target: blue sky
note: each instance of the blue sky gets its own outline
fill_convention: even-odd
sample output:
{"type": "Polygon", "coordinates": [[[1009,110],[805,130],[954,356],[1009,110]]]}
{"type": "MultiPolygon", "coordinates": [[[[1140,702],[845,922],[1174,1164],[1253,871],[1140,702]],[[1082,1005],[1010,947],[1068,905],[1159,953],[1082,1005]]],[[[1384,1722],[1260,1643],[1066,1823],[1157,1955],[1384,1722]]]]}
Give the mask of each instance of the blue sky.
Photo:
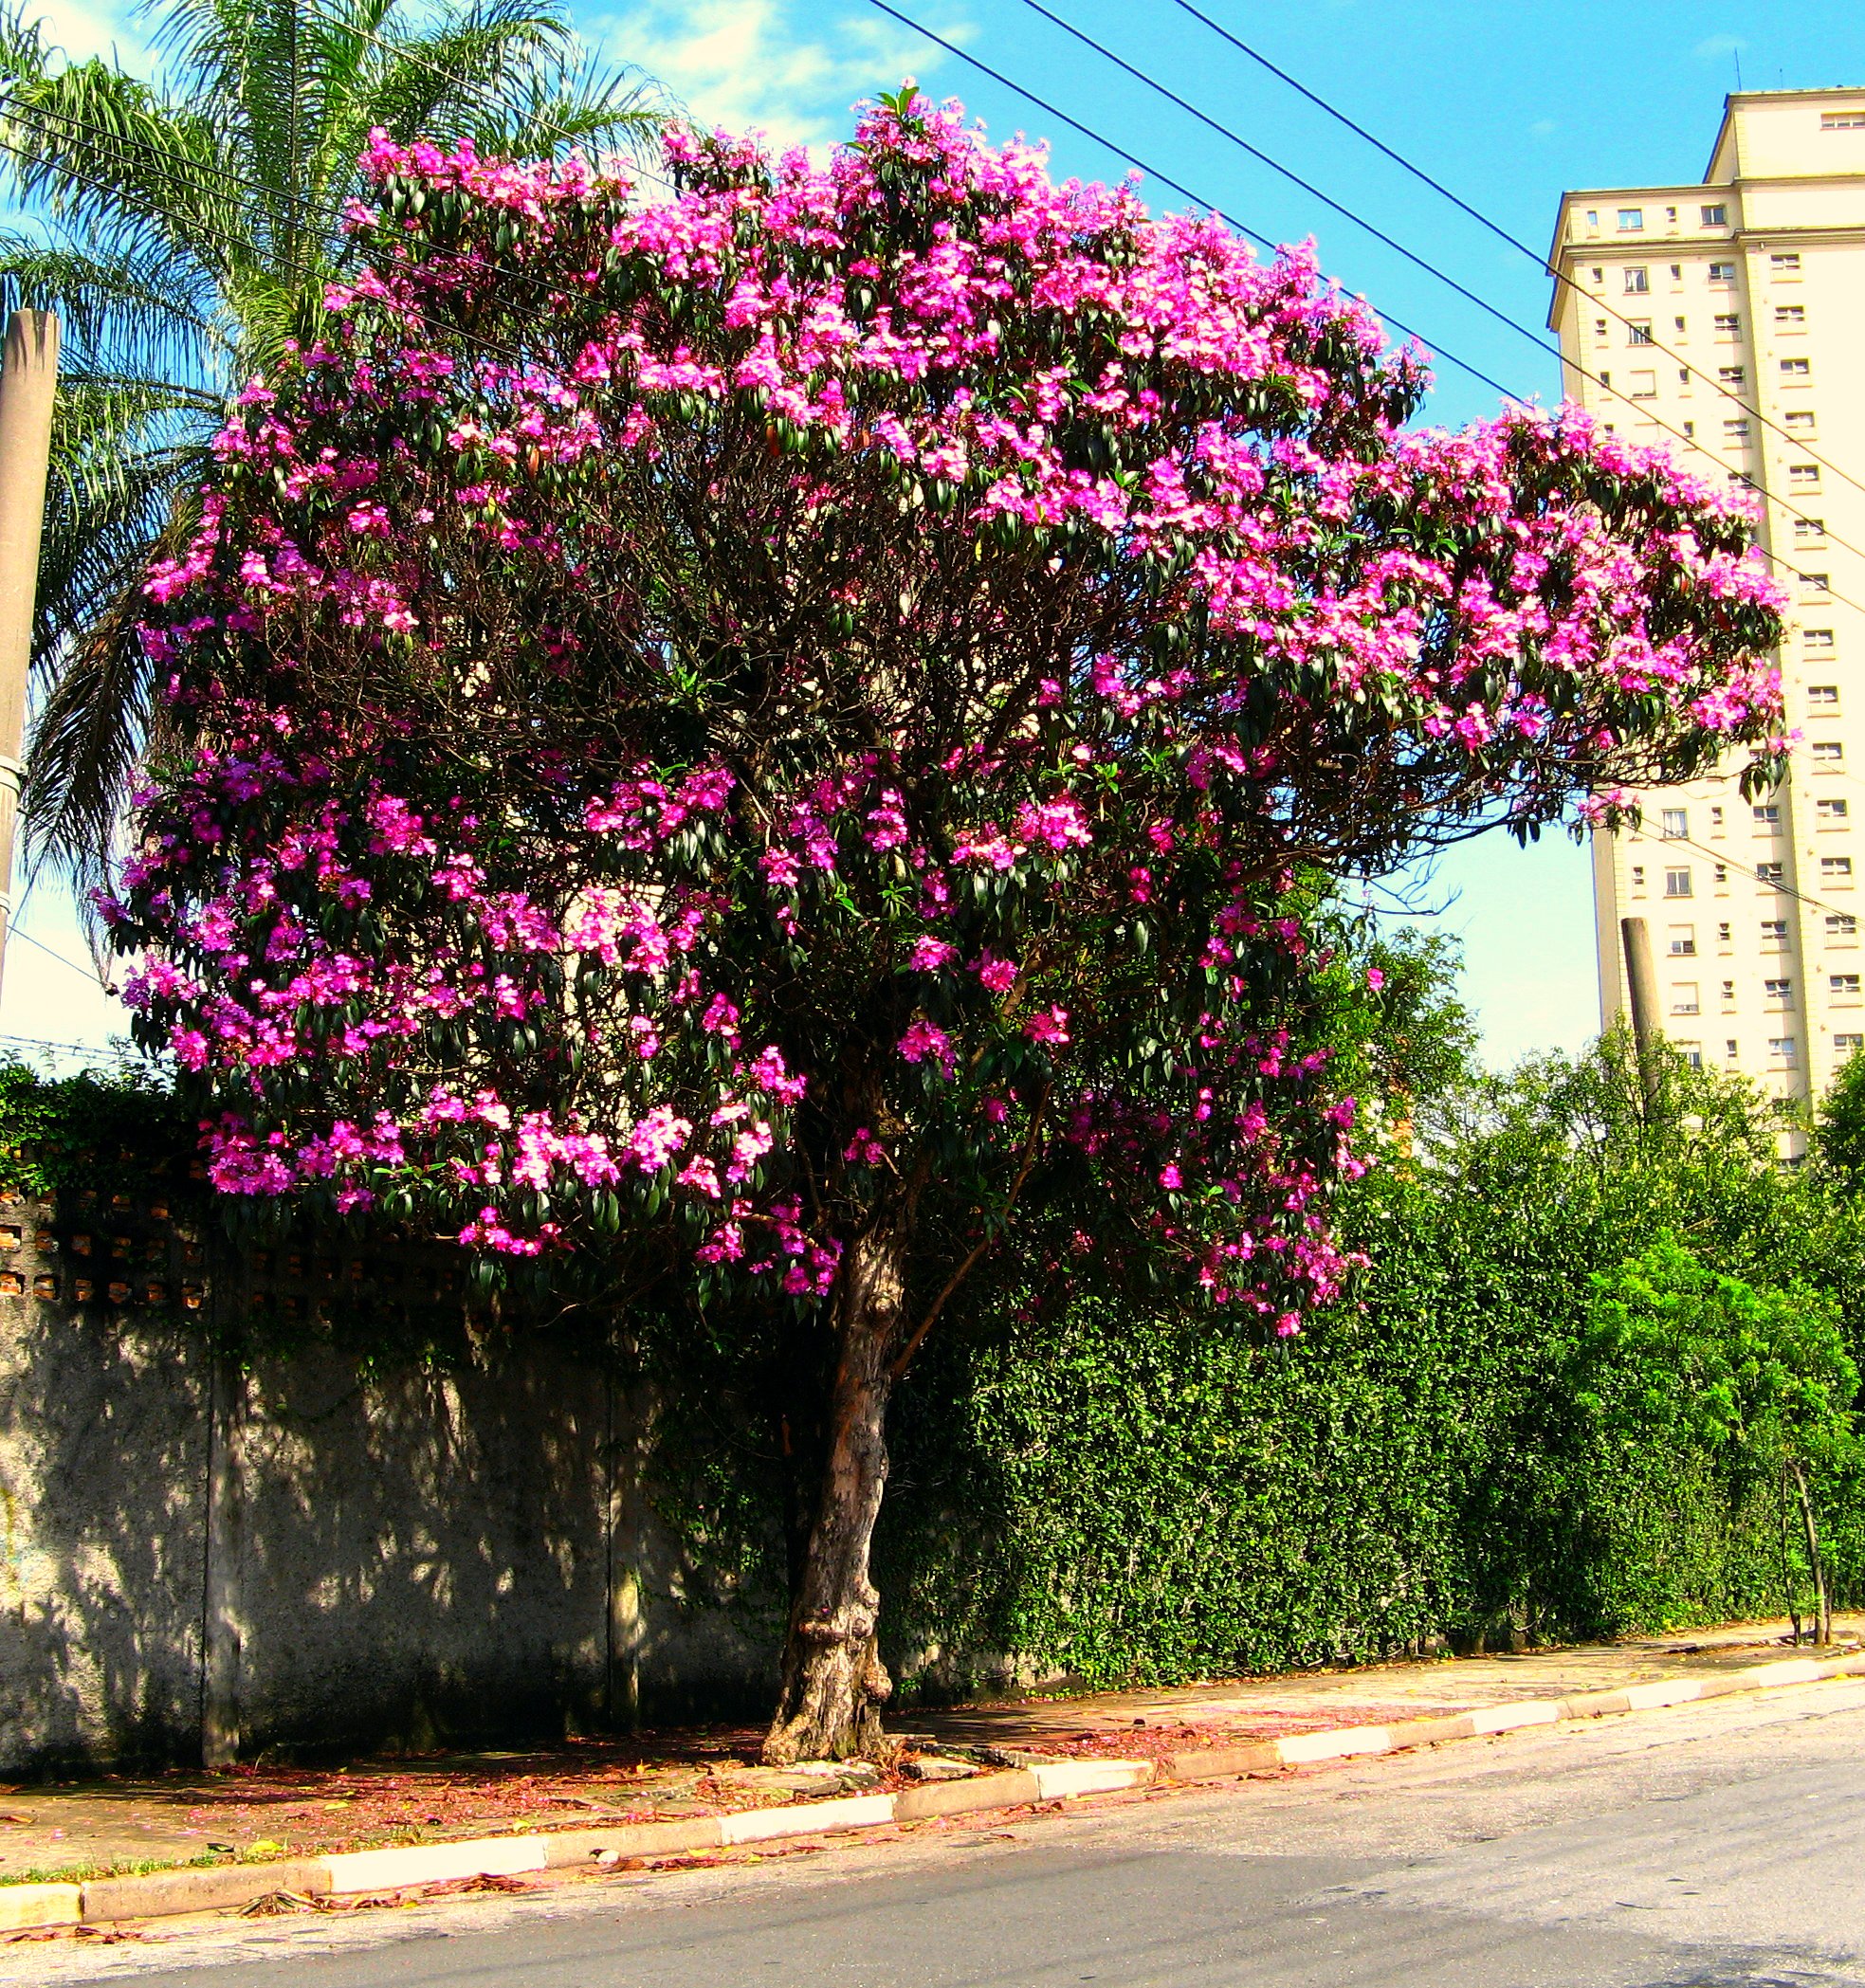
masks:
{"type": "MultiPolygon", "coordinates": [[[[1477,0],[1315,0],[1300,8],[1245,0],[1198,0],[1203,10],[1535,246],[1545,243],[1564,187],[1690,181],[1701,174],[1736,67],[1749,89],[1865,82],[1865,10],[1826,0],[1793,7],[1589,0],[1503,6],[1477,0]]],[[[1124,163],[859,0],[653,0],[614,9],[571,1],[587,41],[612,63],[632,62],[659,77],[703,119],[820,147],[847,132],[851,103],[910,75],[933,95],[960,97],[997,135],[1051,138],[1057,173],[1113,177],[1124,163]]],[[[1551,395],[1558,378],[1554,359],[1067,37],[1020,0],[894,0],[903,10],[1182,182],[1231,217],[1277,241],[1316,237],[1326,267],[1385,312],[1523,395],[1551,395]]],[[[1542,337],[1547,282],[1535,268],[1164,0],[1045,0],[1059,13],[1542,337]]],[[[1420,909],[1464,936],[1470,993],[1496,1062],[1545,1047],[1578,1047],[1598,1026],[1585,853],[1556,834],[1526,852],[1496,835],[1447,855],[1413,893],[1420,909]]],[[[98,1039],[113,1023],[96,984],[29,945],[9,949],[0,1030],[64,1040],[98,1039]]],[[[117,45],[130,61],[139,46],[134,15],[87,0],[42,0],[48,22],[75,54],[117,45]]],[[[1456,424],[1495,410],[1497,393],[1440,357],[1433,420],[1456,424]]],[[[78,962],[84,958],[66,906],[44,889],[27,903],[24,928],[78,962]]]]}

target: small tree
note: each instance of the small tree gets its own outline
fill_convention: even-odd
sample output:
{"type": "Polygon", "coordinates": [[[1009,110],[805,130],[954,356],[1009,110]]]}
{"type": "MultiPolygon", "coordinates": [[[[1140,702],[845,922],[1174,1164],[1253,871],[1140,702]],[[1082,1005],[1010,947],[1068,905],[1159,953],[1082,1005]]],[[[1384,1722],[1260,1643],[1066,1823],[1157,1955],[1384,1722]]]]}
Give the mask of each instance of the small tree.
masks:
{"type": "Polygon", "coordinates": [[[121,943],[153,956],[135,986],[147,1042],[170,1049],[208,1107],[211,1176],[226,1193],[376,1208],[460,1238],[488,1270],[576,1256],[604,1267],[618,1313],[757,1320],[822,1394],[790,1430],[816,1469],[770,1759],[877,1745],[886,1691],[869,1565],[890,1393],[957,1291],[984,1265],[1027,1291],[1103,1280],[1169,1287],[1247,1330],[1289,1333],[1342,1279],[1325,1212],[1357,1114],[1330,1072],[1340,958],[1318,878],[1385,869],[1507,814],[1523,835],[1622,781],[1682,778],[1779,731],[1775,599],[1724,496],[1571,413],[1519,410],[1464,435],[1404,431],[1426,375],[1297,251],[1262,265],[1215,219],[1147,219],[1132,189],[1051,185],[1031,150],[996,150],[909,92],[876,110],[825,169],[726,139],[668,141],[682,197],[657,208],[577,163],[521,168],[379,141],[357,230],[366,272],[338,301],[331,337],[247,393],[197,541],[154,575],[151,646],[190,752],[165,769],[117,911],[121,943]]]}
{"type": "Polygon", "coordinates": [[[1856,1447],[1854,1407],[1859,1381],[1832,1303],[1802,1286],[1763,1290],[1709,1268],[1667,1232],[1616,1271],[1595,1276],[1596,1300],[1580,1355],[1582,1397],[1609,1428],[1672,1451],[1695,1444],[1725,1455],[1738,1482],[1778,1472],[1783,1497],[1790,1488],[1801,1526],[1815,1597],[1815,1641],[1830,1641],[1831,1609],[1810,1478],[1853,1459],[1856,1447]]]}

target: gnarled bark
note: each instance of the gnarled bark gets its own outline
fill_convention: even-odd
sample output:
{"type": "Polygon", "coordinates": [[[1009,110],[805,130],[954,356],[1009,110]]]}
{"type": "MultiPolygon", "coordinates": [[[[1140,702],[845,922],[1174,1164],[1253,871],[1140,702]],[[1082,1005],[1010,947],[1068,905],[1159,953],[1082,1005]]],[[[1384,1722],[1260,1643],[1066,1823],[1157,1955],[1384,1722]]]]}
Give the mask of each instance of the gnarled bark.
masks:
{"type": "Polygon", "coordinates": [[[877,1646],[878,1594],[869,1577],[870,1545],[887,1472],[885,1425],[905,1297],[905,1234],[902,1223],[882,1224],[851,1245],[844,1266],[836,1310],[838,1347],[823,1484],[789,1627],[777,1711],[762,1747],[769,1764],[886,1753],[880,1712],[892,1688],[877,1646]]]}

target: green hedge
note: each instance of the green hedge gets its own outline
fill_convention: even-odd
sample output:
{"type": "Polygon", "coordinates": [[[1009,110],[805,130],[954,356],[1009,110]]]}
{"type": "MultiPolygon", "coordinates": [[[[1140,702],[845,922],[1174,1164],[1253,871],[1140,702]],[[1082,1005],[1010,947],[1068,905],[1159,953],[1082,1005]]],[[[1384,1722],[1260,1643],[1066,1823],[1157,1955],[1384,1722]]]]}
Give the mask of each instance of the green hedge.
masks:
{"type": "MultiPolygon", "coordinates": [[[[1461,1649],[1622,1633],[1781,1613],[1808,1596],[1799,1541],[1783,1538],[1780,1503],[1708,1450],[1645,1453],[1598,1429],[1577,1400],[1569,1368],[1590,1296],[1589,1266],[1615,1264],[1649,1239],[1648,1212],[1633,1179],[1613,1194],[1581,1196],[1567,1193],[1457,1194],[1395,1181],[1360,1211],[1365,1240],[1379,1250],[1360,1308],[1270,1349],[1086,1305],[1019,1343],[949,1347],[902,1401],[880,1556],[892,1645],[913,1689],[930,1697],[972,1689],[999,1670],[1163,1684],[1222,1672],[1370,1659],[1447,1644],[1461,1649]]],[[[1865,1593],[1865,1486],[1821,1486],[1835,1594],[1842,1604],[1865,1593]]],[[[1750,1185],[1750,1214],[1766,1217],[1769,1188],[1750,1185]]],[[[1854,1259],[1835,1249],[1823,1260],[1830,1274],[1854,1259]]]]}

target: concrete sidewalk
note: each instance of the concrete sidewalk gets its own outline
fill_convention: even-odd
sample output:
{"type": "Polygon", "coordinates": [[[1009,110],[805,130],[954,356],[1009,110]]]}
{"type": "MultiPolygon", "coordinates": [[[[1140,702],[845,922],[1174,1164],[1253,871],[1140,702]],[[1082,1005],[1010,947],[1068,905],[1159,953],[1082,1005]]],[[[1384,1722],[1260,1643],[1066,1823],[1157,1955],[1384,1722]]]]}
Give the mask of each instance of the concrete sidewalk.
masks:
{"type": "MultiPolygon", "coordinates": [[[[778,1771],[755,1766],[759,1732],[751,1728],[685,1729],[623,1740],[580,1740],[535,1750],[360,1760],[336,1769],[253,1765],[221,1772],[108,1777],[0,1789],[0,1888],[191,1865],[215,1867],[628,1823],[696,1821],[814,1801],[891,1793],[977,1761],[1154,1760],[1344,1727],[1375,1726],[1741,1669],[1786,1654],[1787,1623],[1742,1624],[1618,1644],[1210,1682],[1187,1687],[1027,1700],[903,1714],[892,1723],[908,1736],[902,1761],[885,1774],[865,1763],[778,1771]]],[[[1865,1614],[1836,1618],[1833,1655],[1865,1642],[1865,1614]]]]}

